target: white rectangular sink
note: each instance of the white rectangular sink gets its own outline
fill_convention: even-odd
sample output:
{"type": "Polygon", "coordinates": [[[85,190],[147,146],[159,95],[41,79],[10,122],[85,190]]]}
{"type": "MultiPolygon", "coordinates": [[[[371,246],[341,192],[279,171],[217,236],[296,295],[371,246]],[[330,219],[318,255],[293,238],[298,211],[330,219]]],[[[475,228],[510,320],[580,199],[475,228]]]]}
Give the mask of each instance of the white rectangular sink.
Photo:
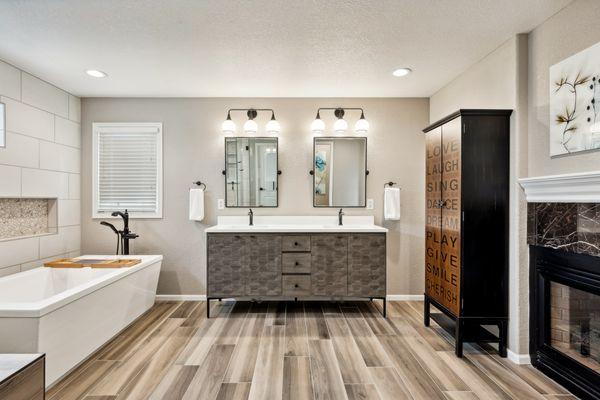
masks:
{"type": "Polygon", "coordinates": [[[265,233],[304,232],[310,233],[329,232],[361,232],[365,233],[372,232],[387,232],[387,229],[380,226],[374,225],[374,216],[343,216],[343,225],[338,225],[338,216],[260,216],[254,215],[254,224],[249,226],[249,216],[219,216],[217,225],[211,227],[205,230],[208,233],[232,233],[236,232],[240,233],[261,232],[265,233]]]}

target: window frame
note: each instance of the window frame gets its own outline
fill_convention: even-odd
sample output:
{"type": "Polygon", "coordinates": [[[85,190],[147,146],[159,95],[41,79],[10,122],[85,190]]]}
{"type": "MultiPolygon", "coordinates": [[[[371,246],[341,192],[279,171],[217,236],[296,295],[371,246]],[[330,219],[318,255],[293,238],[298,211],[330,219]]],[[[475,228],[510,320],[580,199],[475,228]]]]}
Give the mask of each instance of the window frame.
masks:
{"type": "Polygon", "coordinates": [[[99,202],[99,157],[98,134],[103,131],[109,131],[121,130],[124,132],[133,127],[140,128],[155,128],[158,130],[157,147],[157,209],[153,212],[148,212],[130,211],[128,216],[132,219],[163,219],[163,124],[160,122],[149,122],[135,123],[131,122],[121,123],[109,123],[105,122],[101,123],[94,122],[92,125],[92,151],[93,155],[92,174],[92,219],[112,219],[121,217],[112,217],[110,213],[98,210],[99,202]]]}

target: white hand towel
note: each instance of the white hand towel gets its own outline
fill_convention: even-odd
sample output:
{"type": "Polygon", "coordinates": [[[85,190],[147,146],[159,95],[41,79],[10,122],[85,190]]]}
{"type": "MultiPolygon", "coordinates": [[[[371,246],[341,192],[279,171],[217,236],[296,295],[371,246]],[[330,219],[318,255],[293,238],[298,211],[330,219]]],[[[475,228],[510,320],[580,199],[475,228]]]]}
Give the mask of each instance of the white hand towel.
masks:
{"type": "Polygon", "coordinates": [[[196,221],[202,221],[204,217],[204,189],[200,188],[190,189],[189,196],[189,220],[196,221]]]}
{"type": "Polygon", "coordinates": [[[400,220],[400,188],[394,187],[386,187],[384,191],[384,220],[400,220]]]}

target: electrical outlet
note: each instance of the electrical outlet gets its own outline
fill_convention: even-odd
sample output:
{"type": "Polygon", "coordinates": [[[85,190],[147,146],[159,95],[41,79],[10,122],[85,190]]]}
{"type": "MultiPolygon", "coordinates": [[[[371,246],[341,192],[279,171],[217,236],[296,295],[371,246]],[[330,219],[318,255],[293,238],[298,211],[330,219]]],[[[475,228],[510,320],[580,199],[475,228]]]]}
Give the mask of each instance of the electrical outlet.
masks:
{"type": "Polygon", "coordinates": [[[367,209],[374,209],[374,200],[372,199],[367,199],[367,209]]]}
{"type": "Polygon", "coordinates": [[[224,199],[218,199],[217,205],[219,210],[223,210],[225,207],[225,203],[224,199]]]}

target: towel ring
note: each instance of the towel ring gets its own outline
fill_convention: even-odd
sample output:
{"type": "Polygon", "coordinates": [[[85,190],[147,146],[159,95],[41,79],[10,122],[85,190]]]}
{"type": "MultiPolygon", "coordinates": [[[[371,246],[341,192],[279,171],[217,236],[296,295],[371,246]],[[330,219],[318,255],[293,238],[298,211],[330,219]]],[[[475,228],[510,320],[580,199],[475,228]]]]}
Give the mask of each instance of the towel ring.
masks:
{"type": "Polygon", "coordinates": [[[192,183],[194,184],[201,187],[206,191],[207,187],[206,184],[200,181],[197,181],[192,183]]]}
{"type": "Polygon", "coordinates": [[[384,188],[389,186],[390,187],[394,187],[392,186],[396,185],[396,183],[391,181],[390,182],[386,182],[384,185],[384,188]]]}

